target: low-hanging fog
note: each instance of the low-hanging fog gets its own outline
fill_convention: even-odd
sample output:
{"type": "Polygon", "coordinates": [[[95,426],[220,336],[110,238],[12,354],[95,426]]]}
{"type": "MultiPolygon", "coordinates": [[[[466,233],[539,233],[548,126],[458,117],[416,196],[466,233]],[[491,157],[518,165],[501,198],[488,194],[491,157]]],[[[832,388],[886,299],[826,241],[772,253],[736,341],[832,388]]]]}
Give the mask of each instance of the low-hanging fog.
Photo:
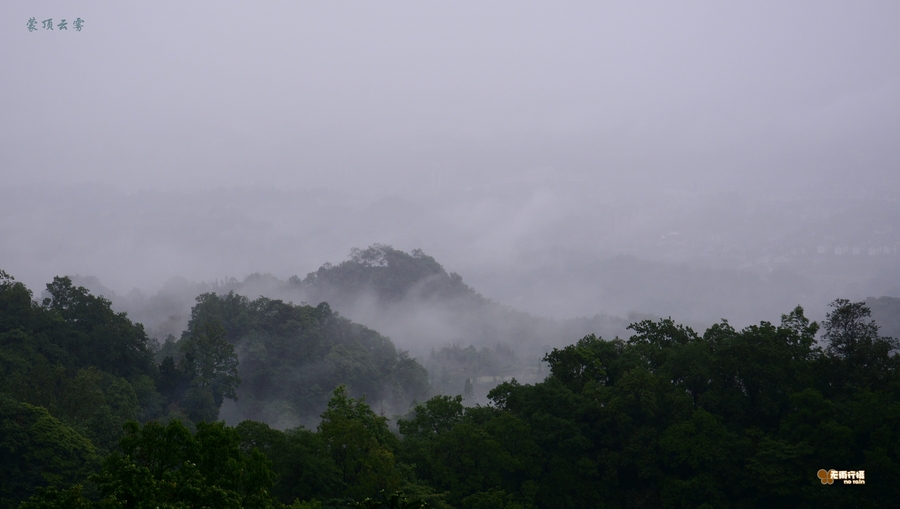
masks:
{"type": "MultiPolygon", "coordinates": [[[[708,324],[725,318],[737,326],[777,318],[799,304],[820,320],[834,298],[900,297],[900,65],[899,4],[892,2],[687,3],[322,1],[206,2],[10,1],[0,6],[0,267],[38,292],[56,275],[71,275],[147,326],[159,339],[184,327],[197,292],[230,290],[300,301],[305,295],[284,290],[285,282],[348,259],[351,249],[383,244],[405,252],[420,249],[497,306],[557,320],[607,317],[567,329],[579,334],[602,322],[605,334],[623,333],[629,316],[671,316],[678,322],[708,324]],[[42,28],[47,18],[70,20],[68,30],[42,28]],[[85,20],[81,32],[70,24],[77,17],[85,20]],[[39,22],[35,32],[25,27],[32,16],[39,22]]],[[[436,307],[371,308],[361,299],[334,309],[385,334],[414,354],[440,344],[479,344],[436,307]]]]}

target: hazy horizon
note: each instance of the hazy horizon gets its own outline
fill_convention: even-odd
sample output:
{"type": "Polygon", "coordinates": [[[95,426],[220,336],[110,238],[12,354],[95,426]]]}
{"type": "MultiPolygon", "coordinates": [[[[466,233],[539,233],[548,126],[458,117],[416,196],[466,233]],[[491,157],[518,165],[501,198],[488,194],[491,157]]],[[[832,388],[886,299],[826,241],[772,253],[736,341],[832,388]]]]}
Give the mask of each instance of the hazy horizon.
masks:
{"type": "Polygon", "coordinates": [[[900,49],[900,5],[890,2],[691,3],[387,2],[123,2],[78,0],[35,3],[12,0],[0,8],[0,123],[0,266],[37,293],[57,274],[93,276],[122,296],[135,288],[152,295],[174,276],[198,282],[268,272],[282,279],[345,260],[350,249],[383,242],[406,252],[419,247],[484,295],[514,308],[558,318],[603,313],[683,313],[682,320],[716,320],[731,311],[737,320],[775,320],[785,302],[818,310],[837,297],[900,296],[900,204],[895,195],[900,186],[900,67],[893,64],[900,49]],[[42,20],[65,18],[69,29],[44,30],[42,20]],[[691,295],[677,299],[679,284],[691,295]],[[39,29],[25,28],[34,17],[39,29]]]}

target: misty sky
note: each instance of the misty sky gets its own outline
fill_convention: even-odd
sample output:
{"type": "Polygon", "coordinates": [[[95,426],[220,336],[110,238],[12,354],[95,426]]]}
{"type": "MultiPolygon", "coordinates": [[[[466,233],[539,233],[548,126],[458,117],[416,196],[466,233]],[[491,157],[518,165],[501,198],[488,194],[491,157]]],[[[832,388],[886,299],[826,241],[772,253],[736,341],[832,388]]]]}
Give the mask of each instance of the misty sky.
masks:
{"type": "MultiPolygon", "coordinates": [[[[121,289],[157,284],[174,275],[200,279],[269,271],[286,278],[344,258],[350,249],[384,241],[404,250],[421,247],[454,270],[485,274],[535,246],[577,246],[594,225],[604,221],[622,238],[633,226],[654,239],[681,228],[647,206],[660,194],[715,195],[719,208],[687,212],[706,221],[749,196],[821,194],[892,198],[900,187],[900,2],[588,2],[396,1],[4,0],[0,5],[0,151],[1,266],[37,289],[57,273],[93,274],[121,289]],[[68,21],[67,31],[40,27],[47,18],[68,21]],[[624,199],[601,210],[591,200],[624,199]],[[276,206],[285,194],[295,193],[297,202],[276,206]],[[219,205],[190,207],[205,196],[219,205]],[[29,33],[26,24],[33,16],[39,29],[29,33]],[[73,30],[76,17],[85,20],[82,32],[73,30]]],[[[592,239],[584,253],[617,251],[592,239]]]]}
{"type": "Polygon", "coordinates": [[[0,168],[5,185],[26,183],[101,182],[127,189],[258,185],[284,187],[363,185],[391,187],[460,179],[499,182],[519,173],[547,171],[559,176],[618,186],[760,187],[822,179],[853,180],[895,175],[898,159],[900,88],[900,5],[895,2],[744,2],[198,1],[7,0],[0,7],[0,134],[0,168]],[[30,19],[85,19],[83,31],[26,31],[30,19]]]}

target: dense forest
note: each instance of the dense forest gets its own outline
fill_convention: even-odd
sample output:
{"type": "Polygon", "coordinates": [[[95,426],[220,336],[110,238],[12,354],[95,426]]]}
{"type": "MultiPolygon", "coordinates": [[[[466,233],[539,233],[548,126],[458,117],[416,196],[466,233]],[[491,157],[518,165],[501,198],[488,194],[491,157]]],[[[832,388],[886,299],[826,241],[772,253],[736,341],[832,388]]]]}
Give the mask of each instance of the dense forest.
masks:
{"type": "MultiPolygon", "coordinates": [[[[265,421],[283,428],[296,426],[309,416],[318,416],[324,411],[331,391],[339,385],[344,384],[351,395],[365,395],[374,406],[401,411],[407,409],[412,401],[423,401],[430,396],[426,370],[404,351],[397,349],[389,339],[332,311],[325,301],[316,306],[298,305],[261,297],[253,301],[231,292],[223,296],[209,293],[198,296],[187,328],[179,342],[167,341],[156,356],[167,366],[177,366],[168,353],[185,360],[190,353],[186,348],[194,337],[203,337],[202,330],[214,323],[227,343],[234,346],[240,362],[241,383],[236,392],[236,405],[231,409],[235,418],[265,421]]],[[[181,373],[182,386],[186,386],[187,378],[181,373]]]]}
{"type": "MultiPolygon", "coordinates": [[[[625,339],[588,336],[545,353],[546,378],[532,383],[499,379],[483,404],[472,404],[469,378],[456,392],[436,391],[425,368],[381,334],[341,316],[324,303],[313,306],[266,298],[250,299],[236,293],[203,293],[196,298],[185,332],[160,344],[107,300],[63,277],[54,278],[40,303],[26,286],[0,271],[0,508],[254,508],[421,507],[470,509],[694,507],[895,507],[900,495],[900,360],[897,340],[881,334],[866,303],[835,300],[820,327],[797,306],[776,324],[764,322],[738,330],[723,320],[700,333],[671,319],[634,321],[625,339]],[[816,474],[820,470],[863,471],[865,484],[824,483],[816,474]],[[218,420],[227,406],[244,420],[232,427],[218,420]],[[314,422],[303,420],[312,411],[320,417],[314,422]]],[[[432,361],[489,368],[516,352],[456,345],[434,352],[432,361]]],[[[294,284],[337,289],[356,266],[329,267],[294,284]]],[[[423,296],[468,292],[455,277],[420,286],[423,296]]],[[[385,267],[385,259],[367,260],[360,251],[359,267],[385,267]]]]}

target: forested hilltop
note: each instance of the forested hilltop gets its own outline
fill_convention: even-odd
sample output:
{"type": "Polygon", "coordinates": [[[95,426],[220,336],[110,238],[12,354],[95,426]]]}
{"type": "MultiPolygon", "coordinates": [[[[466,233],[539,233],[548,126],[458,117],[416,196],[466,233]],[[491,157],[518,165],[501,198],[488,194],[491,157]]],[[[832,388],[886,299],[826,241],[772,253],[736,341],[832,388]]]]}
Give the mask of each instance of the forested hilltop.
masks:
{"type": "Polygon", "coordinates": [[[612,337],[627,334],[628,319],[604,315],[556,320],[521,312],[486,298],[467,285],[458,274],[448,271],[432,257],[419,250],[407,253],[386,245],[376,244],[364,249],[353,249],[348,259],[334,265],[327,263],[304,277],[281,279],[268,275],[254,274],[240,281],[233,279],[211,283],[192,283],[182,280],[172,280],[155,295],[145,296],[139,293],[117,296],[94,278],[73,278],[79,283],[109,297],[117,309],[124,311],[148,327],[148,334],[162,341],[169,335],[178,338],[187,327],[197,295],[208,293],[224,296],[230,293],[252,297],[259,296],[291,302],[327,303],[332,310],[385,335],[429,368],[429,383],[439,392],[456,394],[472,387],[472,400],[485,403],[487,392],[500,382],[515,377],[520,381],[537,382],[547,374],[540,360],[550,348],[563,346],[575,338],[591,333],[612,337]]]}

